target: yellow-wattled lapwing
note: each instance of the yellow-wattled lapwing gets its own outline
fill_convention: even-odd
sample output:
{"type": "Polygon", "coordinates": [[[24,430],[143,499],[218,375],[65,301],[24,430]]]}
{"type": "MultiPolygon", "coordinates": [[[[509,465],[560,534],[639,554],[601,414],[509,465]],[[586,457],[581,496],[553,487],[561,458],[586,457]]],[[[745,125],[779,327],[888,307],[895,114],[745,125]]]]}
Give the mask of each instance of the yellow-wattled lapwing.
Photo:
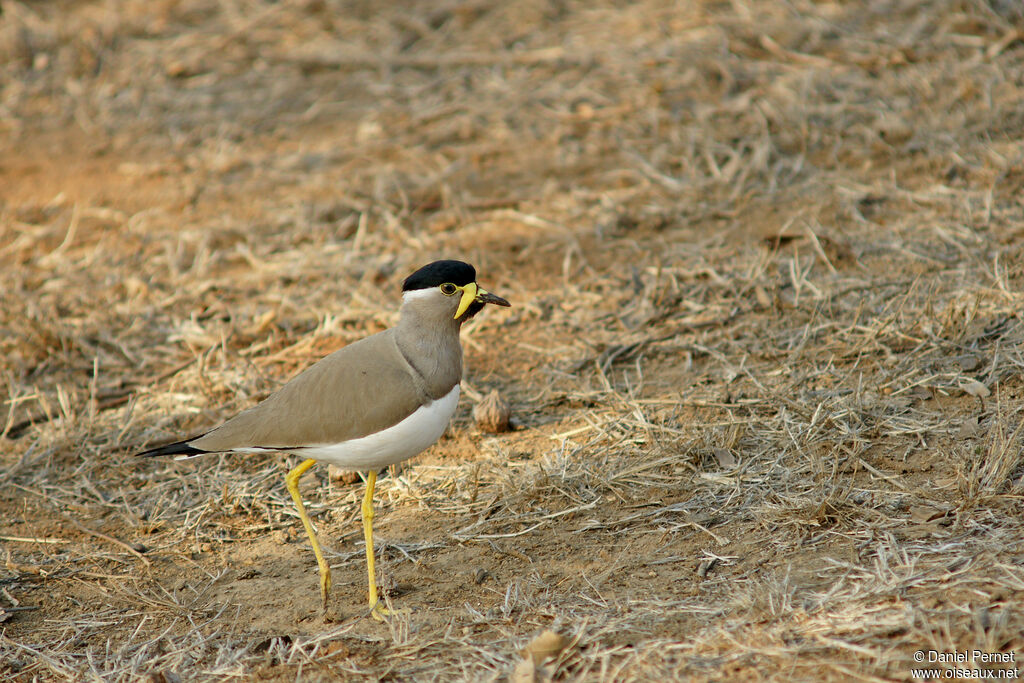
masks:
{"type": "Polygon", "coordinates": [[[478,287],[473,266],[453,259],[426,264],[403,282],[403,301],[397,326],[343,347],[305,370],[259,404],[202,435],[142,452],[140,456],[176,455],[179,460],[217,452],[247,453],[281,452],[299,455],[305,459],[287,474],[286,483],[308,535],[319,566],[322,603],[325,608],[332,577],[298,490],[299,478],[317,462],[331,463],[343,469],[366,472],[366,491],[362,506],[371,613],[378,618],[386,611],[379,604],[375,575],[372,526],[374,487],[378,470],[420,453],[441,438],[457,406],[462,370],[461,326],[487,304],[510,306],[509,302],[478,287]]]}

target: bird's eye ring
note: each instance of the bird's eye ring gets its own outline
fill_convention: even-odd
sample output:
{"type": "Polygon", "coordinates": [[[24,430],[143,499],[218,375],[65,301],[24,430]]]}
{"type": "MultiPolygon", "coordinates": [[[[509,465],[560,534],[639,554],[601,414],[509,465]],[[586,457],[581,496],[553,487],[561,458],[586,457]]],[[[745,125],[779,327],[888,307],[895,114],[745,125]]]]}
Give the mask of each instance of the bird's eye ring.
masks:
{"type": "Polygon", "coordinates": [[[450,283],[445,283],[440,286],[440,291],[446,296],[453,296],[457,292],[458,288],[454,284],[450,283]]]}

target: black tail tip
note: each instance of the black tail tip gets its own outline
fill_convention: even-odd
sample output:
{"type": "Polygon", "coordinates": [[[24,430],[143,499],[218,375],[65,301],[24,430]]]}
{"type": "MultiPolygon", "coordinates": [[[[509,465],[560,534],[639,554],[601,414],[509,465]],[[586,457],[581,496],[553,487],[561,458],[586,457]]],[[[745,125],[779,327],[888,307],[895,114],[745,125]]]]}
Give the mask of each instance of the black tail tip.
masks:
{"type": "Polygon", "coordinates": [[[207,452],[188,445],[187,440],[168,444],[134,454],[135,457],[155,457],[171,455],[181,455],[187,457],[200,455],[207,452]]]}

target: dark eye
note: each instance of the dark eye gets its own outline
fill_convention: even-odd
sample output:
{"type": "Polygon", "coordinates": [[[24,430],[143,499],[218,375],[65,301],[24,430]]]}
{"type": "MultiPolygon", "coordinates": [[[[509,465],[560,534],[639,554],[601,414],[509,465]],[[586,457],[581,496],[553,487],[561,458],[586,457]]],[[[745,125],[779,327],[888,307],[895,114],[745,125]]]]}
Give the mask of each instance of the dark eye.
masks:
{"type": "Polygon", "coordinates": [[[457,290],[457,288],[454,284],[450,283],[445,283],[440,286],[440,290],[443,294],[447,296],[451,296],[455,294],[457,290]]]}

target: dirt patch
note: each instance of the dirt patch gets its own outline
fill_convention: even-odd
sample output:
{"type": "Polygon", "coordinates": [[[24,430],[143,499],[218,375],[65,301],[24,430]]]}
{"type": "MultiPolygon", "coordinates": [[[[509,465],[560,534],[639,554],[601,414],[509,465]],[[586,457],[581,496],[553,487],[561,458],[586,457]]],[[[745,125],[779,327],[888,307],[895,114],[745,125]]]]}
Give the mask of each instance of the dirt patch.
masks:
{"type": "Polygon", "coordinates": [[[923,3],[695,2],[683,6],[540,3],[381,6],[322,2],[125,2],[0,4],[0,366],[6,391],[0,457],[0,675],[16,680],[427,679],[910,680],[915,651],[1022,651],[1021,360],[1024,214],[1020,108],[1024,54],[1022,15],[1011,3],[980,0],[923,3]],[[183,463],[131,459],[140,447],[205,429],[251,405],[318,357],[395,322],[401,279],[425,261],[455,256],[476,264],[482,285],[512,300],[513,308],[487,311],[466,327],[464,398],[449,433],[431,450],[380,477],[376,525],[382,582],[399,613],[383,625],[367,617],[358,484],[335,483],[318,467],[301,484],[335,575],[330,610],[320,613],[316,566],[284,486],[285,458],[213,456],[183,463]],[[493,436],[475,429],[470,409],[494,388],[510,402],[517,431],[493,436]],[[566,636],[551,653],[523,658],[522,649],[547,630],[566,636]]]}

